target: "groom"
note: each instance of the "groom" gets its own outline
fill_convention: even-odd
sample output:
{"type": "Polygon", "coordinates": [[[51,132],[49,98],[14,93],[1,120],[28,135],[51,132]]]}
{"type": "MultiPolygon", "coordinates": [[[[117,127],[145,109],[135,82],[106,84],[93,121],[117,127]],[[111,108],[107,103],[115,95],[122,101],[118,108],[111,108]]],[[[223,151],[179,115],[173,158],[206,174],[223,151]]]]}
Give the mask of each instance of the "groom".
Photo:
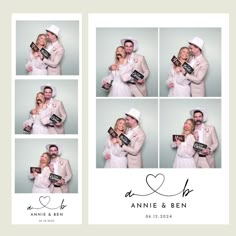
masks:
{"type": "Polygon", "coordinates": [[[130,128],[128,131],[127,136],[131,141],[131,143],[127,146],[122,143],[119,139],[119,143],[123,150],[127,152],[128,164],[128,168],[141,168],[143,167],[142,158],[142,153],[141,153],[144,142],[146,137],[144,131],[140,128],[139,124],[140,116],[141,115],[140,111],[134,108],[130,108],[129,112],[125,113],[126,117],[126,123],[130,128]]]}
{"type": "Polygon", "coordinates": [[[183,73],[185,76],[185,78],[191,82],[191,96],[194,97],[202,97],[206,96],[206,88],[205,84],[206,76],[208,69],[209,65],[208,62],[202,53],[204,42],[201,38],[197,37],[194,37],[189,43],[189,49],[191,54],[190,65],[194,68],[194,72],[192,74],[188,74],[183,68],[183,73]]]}
{"type": "Polygon", "coordinates": [[[64,123],[66,119],[67,115],[63,104],[62,101],[57,100],[52,97],[56,96],[56,89],[55,87],[50,85],[51,84],[45,84],[47,85],[42,85],[40,88],[41,90],[44,94],[46,102],[47,108],[49,108],[50,109],[52,114],[54,114],[60,118],[61,118],[61,121],[54,124],[55,125],[48,124],[48,130],[49,134],[64,134],[64,123]]]}
{"type": "Polygon", "coordinates": [[[42,56],[41,58],[46,65],[48,66],[47,70],[47,74],[50,75],[61,75],[61,63],[64,53],[64,49],[62,45],[59,41],[58,39],[60,28],[54,25],[52,25],[46,29],[48,40],[50,43],[47,49],[51,55],[49,59],[47,59],[42,56]]]}
{"type": "Polygon", "coordinates": [[[133,65],[133,69],[136,70],[144,76],[144,78],[139,80],[135,83],[128,82],[129,86],[132,96],[136,97],[140,97],[147,96],[147,91],[146,80],[148,77],[149,73],[149,69],[146,61],[144,56],[135,53],[135,52],[138,48],[138,41],[130,37],[127,38],[123,39],[121,39],[121,43],[124,47],[127,59],[130,64],[133,65]]]}

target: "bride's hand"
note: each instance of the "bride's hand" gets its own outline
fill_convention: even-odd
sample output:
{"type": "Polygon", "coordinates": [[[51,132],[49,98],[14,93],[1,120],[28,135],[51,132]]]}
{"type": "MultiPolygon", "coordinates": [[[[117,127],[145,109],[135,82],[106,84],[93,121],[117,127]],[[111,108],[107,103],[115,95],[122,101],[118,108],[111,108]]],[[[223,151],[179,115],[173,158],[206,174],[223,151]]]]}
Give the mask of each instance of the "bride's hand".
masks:
{"type": "Polygon", "coordinates": [[[108,160],[112,157],[111,156],[110,154],[106,154],[105,157],[106,160],[108,160]]]}
{"type": "Polygon", "coordinates": [[[116,138],[112,138],[112,140],[111,140],[113,144],[117,143],[117,139],[116,138]]]}
{"type": "Polygon", "coordinates": [[[174,88],[174,84],[175,83],[171,82],[168,84],[168,88],[174,88]]]}
{"type": "Polygon", "coordinates": [[[32,66],[28,66],[27,69],[28,72],[32,72],[33,70],[32,66]]]}

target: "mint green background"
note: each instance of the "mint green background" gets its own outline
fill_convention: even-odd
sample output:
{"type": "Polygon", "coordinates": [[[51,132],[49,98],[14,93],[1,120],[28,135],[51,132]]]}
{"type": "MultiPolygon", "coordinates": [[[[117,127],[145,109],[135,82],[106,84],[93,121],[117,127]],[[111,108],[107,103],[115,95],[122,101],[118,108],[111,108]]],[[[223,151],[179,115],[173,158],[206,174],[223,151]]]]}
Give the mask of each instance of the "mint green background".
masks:
{"type": "Polygon", "coordinates": [[[108,138],[108,130],[110,126],[114,127],[116,120],[121,117],[126,118],[125,114],[132,108],[138,109],[141,113],[139,124],[145,133],[146,137],[142,150],[143,168],[158,168],[158,103],[157,99],[150,99],[146,100],[136,99],[97,99],[97,104],[96,143],[96,161],[97,159],[96,168],[103,168],[105,163],[104,158],[102,154],[103,153],[105,144],[108,138]]]}
{"type": "Polygon", "coordinates": [[[46,33],[45,29],[52,25],[52,24],[58,26],[60,28],[59,37],[59,42],[64,46],[65,52],[62,59],[61,64],[62,75],[79,75],[79,35],[80,31],[79,26],[79,21],[50,21],[16,21],[16,75],[26,75],[28,74],[26,70],[25,66],[29,57],[31,50],[29,46],[32,41],[36,43],[37,36],[42,33],[46,33]]]}
{"type": "Polygon", "coordinates": [[[204,40],[203,53],[207,60],[209,64],[209,68],[207,74],[205,78],[206,84],[206,97],[221,97],[221,28],[160,28],[160,96],[168,96],[168,88],[166,82],[170,69],[172,64],[170,60],[174,54],[175,55],[178,56],[179,49],[184,46],[189,46],[188,42],[196,36],[200,37],[204,40]]]}
{"type": "MultiPolygon", "coordinates": [[[[236,204],[234,200],[236,198],[235,181],[236,176],[235,171],[236,162],[233,153],[233,146],[235,142],[234,136],[236,128],[235,122],[236,115],[234,102],[236,98],[234,92],[236,84],[233,76],[235,64],[234,57],[236,37],[235,25],[236,19],[236,12],[234,0],[224,1],[220,0],[212,1],[199,0],[198,2],[192,2],[188,0],[176,1],[162,1],[150,0],[138,2],[133,0],[128,1],[126,0],[115,1],[105,0],[96,1],[92,0],[83,1],[79,0],[67,2],[47,1],[43,0],[39,2],[10,0],[1,7],[0,13],[0,25],[2,33],[0,39],[2,50],[2,55],[0,59],[1,68],[0,73],[1,82],[0,91],[0,99],[3,105],[0,120],[2,127],[0,135],[2,169],[0,173],[1,183],[1,192],[0,196],[1,208],[0,214],[1,226],[1,232],[6,235],[15,235],[24,234],[25,236],[32,235],[38,236],[55,234],[61,236],[69,233],[72,235],[113,235],[117,236],[134,234],[138,236],[146,234],[153,235],[163,235],[167,236],[178,235],[190,235],[194,236],[205,235],[212,235],[216,236],[229,235],[235,235],[236,231],[236,204]],[[230,206],[230,225],[88,225],[88,126],[89,122],[88,111],[88,33],[88,13],[116,13],[217,13],[221,12],[230,14],[230,42],[229,46],[230,52],[230,91],[229,98],[230,112],[229,116],[230,134],[229,144],[230,146],[229,166],[230,206]],[[11,97],[12,93],[11,88],[11,56],[11,13],[39,13],[41,12],[46,13],[73,13],[77,12],[83,14],[82,30],[83,36],[83,85],[83,138],[82,143],[83,147],[83,186],[82,190],[83,204],[83,225],[60,225],[56,226],[36,225],[11,225],[11,179],[10,175],[11,171],[11,128],[10,124],[11,118],[11,97]]],[[[222,214],[217,209],[216,205],[216,214],[222,214]]]]}
{"type": "Polygon", "coordinates": [[[77,170],[78,162],[78,154],[77,139],[20,139],[16,139],[15,142],[15,193],[32,193],[33,181],[28,178],[29,170],[30,166],[38,166],[40,158],[43,153],[47,151],[46,146],[48,144],[56,144],[61,145],[62,152],[60,157],[69,160],[73,175],[71,181],[68,183],[69,187],[69,193],[78,193],[78,168],[77,170]]]}
{"type": "MultiPolygon", "coordinates": [[[[202,99],[194,100],[190,99],[186,100],[182,99],[161,99],[160,104],[160,168],[172,168],[176,154],[176,149],[171,148],[172,138],[172,134],[181,134],[183,129],[184,122],[189,118],[191,118],[190,111],[195,108],[200,107],[206,110],[208,119],[207,117],[206,123],[215,127],[219,141],[219,145],[217,149],[214,153],[216,165],[217,168],[221,168],[221,114],[221,101],[218,99],[202,99]]],[[[223,154],[222,158],[227,158],[223,154]]]]}
{"type": "Polygon", "coordinates": [[[65,134],[78,134],[78,80],[70,80],[69,78],[64,80],[56,80],[58,79],[50,80],[43,80],[39,79],[31,80],[18,80],[20,79],[15,80],[15,134],[24,134],[22,127],[25,120],[27,120],[29,116],[29,112],[35,107],[35,98],[37,93],[41,91],[40,88],[42,85],[49,84],[56,87],[56,94],[55,99],[62,101],[67,114],[67,117],[64,126],[65,134]]]}
{"type": "Polygon", "coordinates": [[[97,97],[107,97],[107,91],[101,88],[102,83],[102,79],[108,74],[108,70],[109,66],[115,62],[115,51],[117,47],[121,45],[120,40],[128,37],[132,37],[138,41],[138,49],[134,52],[144,56],[149,67],[150,73],[146,81],[147,89],[149,97],[158,97],[158,28],[152,28],[148,27],[146,28],[97,28],[96,35],[96,83],[97,97]]]}

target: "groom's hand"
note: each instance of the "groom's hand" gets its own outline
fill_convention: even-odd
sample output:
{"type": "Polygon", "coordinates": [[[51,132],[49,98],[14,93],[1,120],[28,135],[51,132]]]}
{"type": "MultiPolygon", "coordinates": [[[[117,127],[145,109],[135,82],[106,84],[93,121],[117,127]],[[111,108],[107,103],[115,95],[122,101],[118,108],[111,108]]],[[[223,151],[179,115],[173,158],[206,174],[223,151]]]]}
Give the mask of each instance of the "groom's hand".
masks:
{"type": "Polygon", "coordinates": [[[146,81],[143,79],[138,79],[136,82],[136,83],[141,84],[142,84],[146,81]]]}
{"type": "Polygon", "coordinates": [[[56,123],[55,122],[55,126],[60,127],[62,124],[62,122],[58,123],[60,122],[56,123]]]}

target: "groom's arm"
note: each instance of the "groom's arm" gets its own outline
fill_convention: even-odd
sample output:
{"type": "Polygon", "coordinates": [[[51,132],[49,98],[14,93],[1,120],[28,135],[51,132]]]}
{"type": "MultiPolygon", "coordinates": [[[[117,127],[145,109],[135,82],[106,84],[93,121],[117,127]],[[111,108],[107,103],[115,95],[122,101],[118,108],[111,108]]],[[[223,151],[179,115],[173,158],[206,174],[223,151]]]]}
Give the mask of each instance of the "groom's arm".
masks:
{"type": "Polygon", "coordinates": [[[141,65],[142,71],[143,69],[144,80],[146,80],[148,76],[150,71],[149,70],[146,60],[144,56],[142,56],[141,65]]]}
{"type": "Polygon", "coordinates": [[[51,67],[55,68],[59,65],[64,54],[64,48],[62,47],[63,48],[59,48],[58,51],[53,59],[54,60],[44,58],[43,61],[45,64],[51,67]]]}
{"type": "Polygon", "coordinates": [[[139,153],[140,153],[141,150],[145,140],[145,134],[143,134],[139,136],[134,144],[134,146],[132,147],[123,145],[122,150],[123,150],[130,154],[135,156],[136,155],[139,153]]]}
{"type": "Polygon", "coordinates": [[[193,75],[189,74],[186,74],[185,78],[192,82],[196,84],[200,84],[203,81],[208,70],[209,65],[208,64],[207,62],[203,62],[200,66],[199,64],[200,67],[196,74],[193,71],[193,75]]]}

